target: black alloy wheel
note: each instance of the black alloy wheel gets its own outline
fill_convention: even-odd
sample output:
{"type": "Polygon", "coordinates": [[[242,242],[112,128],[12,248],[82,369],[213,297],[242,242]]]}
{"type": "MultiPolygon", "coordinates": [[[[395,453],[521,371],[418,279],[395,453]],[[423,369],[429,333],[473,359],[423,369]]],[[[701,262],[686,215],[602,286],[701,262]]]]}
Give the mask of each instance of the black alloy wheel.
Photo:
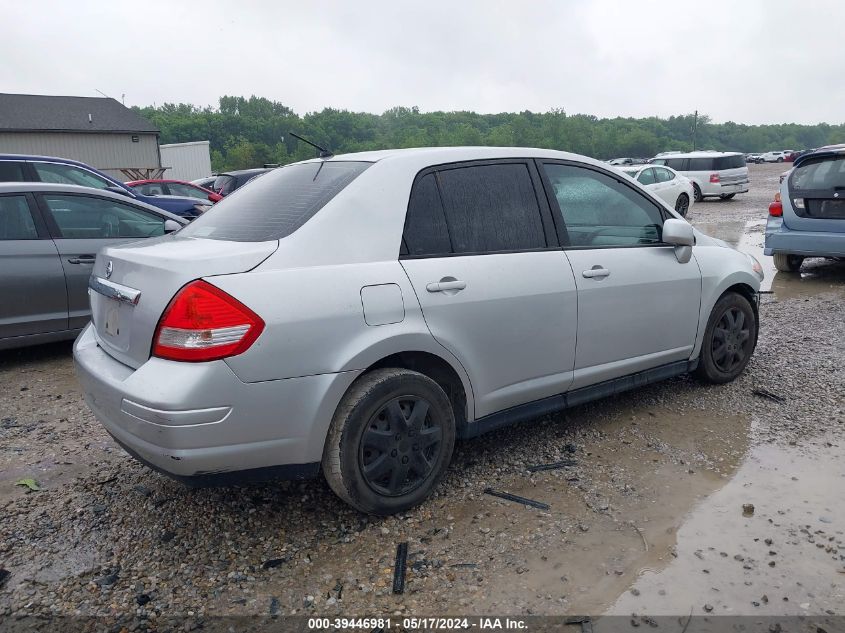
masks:
{"type": "Polygon", "coordinates": [[[432,408],[427,400],[419,396],[406,395],[395,398],[384,404],[371,418],[361,437],[359,455],[361,472],[367,485],[380,495],[395,497],[410,493],[428,479],[438,459],[443,437],[443,422],[432,408]]]}
{"type": "Polygon", "coordinates": [[[681,194],[676,202],[675,209],[682,217],[686,217],[689,207],[689,197],[685,194],[681,194]]]}
{"type": "Polygon", "coordinates": [[[713,362],[718,369],[726,374],[732,374],[741,365],[745,363],[750,351],[751,332],[750,328],[751,324],[747,323],[744,312],[735,306],[729,308],[724,312],[714,328],[711,344],[711,354],[713,362]]]}

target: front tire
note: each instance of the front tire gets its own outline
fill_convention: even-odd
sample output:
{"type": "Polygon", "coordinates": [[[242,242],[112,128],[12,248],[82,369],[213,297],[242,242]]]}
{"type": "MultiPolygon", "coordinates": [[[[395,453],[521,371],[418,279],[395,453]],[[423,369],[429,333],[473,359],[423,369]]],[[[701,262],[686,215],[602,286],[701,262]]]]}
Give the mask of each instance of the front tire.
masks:
{"type": "Polygon", "coordinates": [[[356,381],[342,399],[331,423],[324,451],[322,467],[326,479],[333,491],[343,500],[360,511],[376,515],[389,515],[409,509],[427,498],[443,477],[451,459],[456,435],[454,415],[448,397],[438,384],[423,374],[405,369],[379,369],[364,375],[356,381]]]}
{"type": "Polygon", "coordinates": [[[797,255],[784,254],[780,253],[775,253],[773,256],[774,264],[776,269],[781,272],[788,272],[790,273],[799,271],[804,259],[804,257],[797,255]]]}
{"type": "Polygon", "coordinates": [[[693,192],[695,202],[700,202],[703,200],[703,196],[701,191],[698,185],[694,183],[693,186],[694,191],[693,192]]]}
{"type": "Polygon", "coordinates": [[[683,193],[678,197],[676,202],[675,209],[682,217],[686,217],[689,207],[689,198],[687,194],[683,193]]]}
{"type": "Polygon", "coordinates": [[[698,366],[696,373],[699,378],[707,382],[720,384],[732,381],[744,371],[756,346],[757,338],[757,325],[755,313],[749,301],[743,296],[734,292],[729,292],[721,297],[716,303],[709,318],[702,345],[698,366]]]}

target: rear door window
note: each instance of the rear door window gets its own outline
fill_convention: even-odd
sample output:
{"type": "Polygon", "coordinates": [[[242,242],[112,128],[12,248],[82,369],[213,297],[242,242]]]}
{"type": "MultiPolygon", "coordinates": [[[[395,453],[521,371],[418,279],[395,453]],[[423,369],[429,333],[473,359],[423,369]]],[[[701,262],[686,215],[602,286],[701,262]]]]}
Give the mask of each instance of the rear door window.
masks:
{"type": "Polygon", "coordinates": [[[675,174],[667,169],[661,168],[654,168],[655,178],[656,182],[667,182],[672,180],[675,178],[675,174]]]}
{"type": "Polygon", "coordinates": [[[434,173],[429,173],[418,179],[414,185],[410,196],[403,238],[404,254],[411,256],[428,256],[452,253],[450,240],[444,212],[434,173]]]}
{"type": "Polygon", "coordinates": [[[163,235],[165,219],[161,216],[113,200],[79,195],[47,195],[42,196],[54,224],[54,237],[68,239],[144,238],[163,235]]]}
{"type": "Polygon", "coordinates": [[[179,235],[213,239],[250,242],[277,240],[290,235],[303,225],[373,163],[336,160],[295,164],[269,171],[232,197],[228,197],[217,203],[207,212],[182,229],[179,235]]]}
{"type": "Polygon", "coordinates": [[[637,179],[641,184],[646,185],[654,184],[656,182],[655,173],[655,169],[650,168],[642,171],[639,175],[637,179]]]}
{"type": "Polygon", "coordinates": [[[530,172],[527,163],[497,163],[484,165],[475,165],[440,171],[437,175],[453,250],[457,253],[484,253],[545,248],[547,244],[543,228],[540,209],[530,172]]]}
{"type": "Polygon", "coordinates": [[[564,222],[571,246],[586,248],[600,248],[651,245],[661,244],[663,216],[658,206],[630,187],[603,173],[577,166],[547,163],[544,168],[564,222]]]}
{"type": "Polygon", "coordinates": [[[666,159],[662,164],[666,165],[677,171],[691,171],[690,164],[690,159],[686,158],[672,158],[670,159],[666,159]]]}
{"type": "MultiPolygon", "coordinates": [[[[710,171],[715,169],[714,164],[714,158],[689,158],[689,164],[688,171],[710,171]]],[[[671,163],[669,166],[672,167],[671,163]]]]}
{"type": "Polygon", "coordinates": [[[24,175],[24,165],[22,162],[6,161],[0,161],[0,182],[22,182],[28,180],[24,175]]]}
{"type": "Polygon", "coordinates": [[[38,239],[37,229],[25,195],[12,195],[10,196],[0,196],[0,241],[19,240],[33,240],[38,239]]]}
{"type": "Polygon", "coordinates": [[[207,200],[208,194],[198,188],[179,183],[167,183],[167,187],[170,195],[195,198],[198,199],[207,200]]]}
{"type": "Polygon", "coordinates": [[[114,184],[91,172],[76,166],[56,163],[43,163],[33,162],[32,164],[41,181],[49,183],[69,184],[104,189],[114,184]]]}

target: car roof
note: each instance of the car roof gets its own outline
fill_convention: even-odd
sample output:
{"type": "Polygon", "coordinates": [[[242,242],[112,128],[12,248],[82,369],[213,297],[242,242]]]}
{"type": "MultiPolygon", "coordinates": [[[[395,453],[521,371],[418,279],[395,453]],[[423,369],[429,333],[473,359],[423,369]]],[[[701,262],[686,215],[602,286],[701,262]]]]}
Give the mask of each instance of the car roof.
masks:
{"type": "Polygon", "coordinates": [[[129,181],[124,184],[130,186],[139,184],[170,183],[183,184],[192,186],[197,187],[196,183],[189,182],[176,179],[144,179],[140,180],[129,181]]]}
{"type": "Polygon", "coordinates": [[[550,149],[518,147],[472,146],[462,146],[460,147],[435,147],[380,150],[343,154],[324,159],[315,158],[300,162],[307,163],[325,161],[354,161],[378,163],[391,163],[400,166],[404,165],[413,168],[468,161],[509,158],[544,158],[560,160],[571,160],[607,168],[608,163],[589,157],[572,153],[550,149]]]}
{"type": "Polygon", "coordinates": [[[656,157],[659,158],[702,158],[723,156],[736,155],[745,155],[744,153],[736,151],[724,151],[702,150],[699,151],[680,153],[656,157]]]}
{"type": "MultiPolygon", "coordinates": [[[[58,194],[62,193],[94,195],[98,197],[111,199],[122,202],[154,212],[167,218],[177,220],[185,224],[185,219],[168,211],[122,194],[102,189],[66,184],[35,182],[0,182],[0,194],[8,194],[33,192],[58,194]]],[[[160,196],[160,198],[170,198],[173,196],[160,196]]]]}
{"type": "Polygon", "coordinates": [[[35,162],[53,162],[70,164],[85,167],[91,169],[90,166],[82,162],[70,159],[59,157],[36,155],[12,154],[0,154],[0,160],[30,161],[35,162]]]}
{"type": "Polygon", "coordinates": [[[276,168],[252,168],[250,169],[236,170],[220,172],[215,177],[224,175],[236,177],[246,175],[263,173],[271,170],[276,168]]]}
{"type": "Polygon", "coordinates": [[[823,148],[803,155],[796,159],[793,164],[793,168],[799,167],[808,161],[819,158],[837,158],[845,156],[845,145],[837,147],[832,147],[828,149],[823,148]]]}

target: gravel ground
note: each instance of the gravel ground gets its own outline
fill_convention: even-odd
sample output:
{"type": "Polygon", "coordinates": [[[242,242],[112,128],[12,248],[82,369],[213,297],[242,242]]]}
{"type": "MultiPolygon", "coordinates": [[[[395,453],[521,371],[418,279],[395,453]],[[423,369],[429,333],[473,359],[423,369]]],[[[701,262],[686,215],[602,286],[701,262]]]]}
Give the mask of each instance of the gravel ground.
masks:
{"type": "MultiPolygon", "coordinates": [[[[817,517],[839,520],[842,488],[811,475],[814,468],[842,481],[845,376],[841,367],[845,352],[845,265],[810,260],[801,276],[775,276],[772,294],[763,296],[759,345],[746,373],[732,384],[715,387],[680,378],[458,444],[450,472],[431,500],[404,515],[383,519],[360,515],[336,499],[322,480],[220,489],[190,490],[135,463],[114,444],[85,407],[74,380],[69,343],[0,354],[0,569],[0,616],[81,614],[134,619],[141,628],[172,616],[187,616],[197,626],[208,616],[236,614],[526,614],[601,613],[607,610],[684,613],[661,578],[689,558],[694,566],[709,556],[738,563],[706,571],[707,587],[721,592],[707,604],[690,603],[701,613],[722,609],[732,613],[843,613],[842,570],[845,551],[841,524],[811,525],[789,513],[799,508],[817,517]],[[730,589],[736,582],[773,597],[767,586],[787,582],[774,571],[798,580],[784,600],[759,602],[730,589]],[[396,543],[409,542],[409,568],[404,595],[390,592],[396,543]],[[812,487],[793,491],[794,500],[764,489],[767,469],[812,487]],[[764,535],[777,544],[779,567],[743,561],[764,535]],[[483,494],[487,486],[547,502],[551,510],[540,511],[483,494]],[[572,459],[574,466],[531,474],[527,465],[572,459]],[[756,518],[742,518],[742,502],[758,486],[756,518]],[[33,477],[41,488],[32,492],[14,482],[33,477]],[[643,585],[643,569],[654,576],[653,594],[643,585]],[[729,509],[707,505],[727,494],[729,509]],[[753,394],[754,390],[781,396],[783,400],[753,394]],[[800,562],[821,556],[811,568],[800,562]]],[[[753,192],[729,202],[706,202],[693,207],[690,221],[733,243],[753,244],[781,167],[752,165],[753,192]]]]}

